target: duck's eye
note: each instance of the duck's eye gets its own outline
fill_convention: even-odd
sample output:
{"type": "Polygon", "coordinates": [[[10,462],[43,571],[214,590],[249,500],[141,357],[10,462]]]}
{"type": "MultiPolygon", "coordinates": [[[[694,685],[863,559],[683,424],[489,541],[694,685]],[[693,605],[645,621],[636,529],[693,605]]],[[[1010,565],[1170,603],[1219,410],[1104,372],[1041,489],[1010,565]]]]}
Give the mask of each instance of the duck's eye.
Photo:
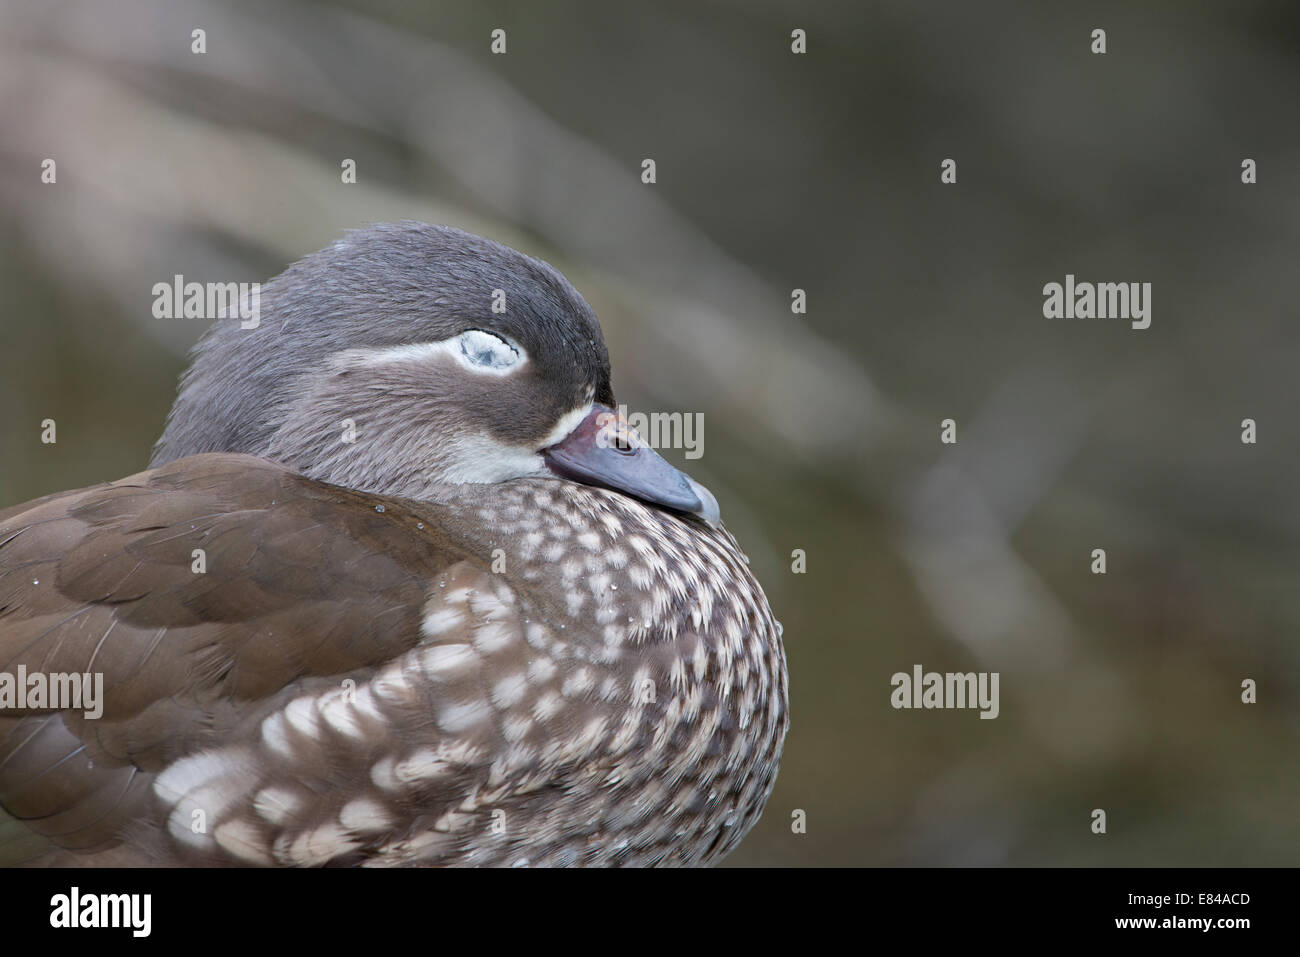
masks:
{"type": "Polygon", "coordinates": [[[457,342],[460,358],[469,365],[481,369],[496,372],[505,372],[519,364],[523,360],[522,350],[504,339],[493,334],[478,330],[470,330],[457,337],[457,342]]]}

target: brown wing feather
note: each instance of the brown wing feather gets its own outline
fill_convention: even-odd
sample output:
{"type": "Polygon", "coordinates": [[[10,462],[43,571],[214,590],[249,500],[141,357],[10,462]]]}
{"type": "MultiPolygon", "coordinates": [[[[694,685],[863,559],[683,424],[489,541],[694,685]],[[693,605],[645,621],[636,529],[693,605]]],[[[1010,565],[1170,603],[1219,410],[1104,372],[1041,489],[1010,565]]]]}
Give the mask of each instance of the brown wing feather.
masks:
{"type": "MultiPolygon", "coordinates": [[[[316,483],[253,457],[204,454],[107,485],[47,497],[26,508],[7,509],[0,524],[0,672],[103,673],[103,717],[90,721],[80,712],[43,713],[36,709],[0,711],[0,808],[61,847],[91,847],[112,841],[120,824],[146,800],[151,773],[199,747],[221,741],[236,727],[259,717],[304,679],[366,671],[407,651],[419,641],[420,611],[428,581],[464,556],[400,506],[372,497],[316,483]],[[194,572],[194,549],[206,552],[206,572],[194,572]]],[[[26,856],[32,843],[11,824],[0,828],[26,856]]]]}

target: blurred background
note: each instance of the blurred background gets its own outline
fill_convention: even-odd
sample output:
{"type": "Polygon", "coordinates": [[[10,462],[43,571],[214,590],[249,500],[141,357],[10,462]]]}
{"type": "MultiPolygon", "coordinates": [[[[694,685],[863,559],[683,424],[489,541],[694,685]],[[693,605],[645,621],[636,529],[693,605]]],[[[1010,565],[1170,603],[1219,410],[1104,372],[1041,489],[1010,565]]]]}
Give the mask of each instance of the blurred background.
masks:
{"type": "Polygon", "coordinates": [[[154,282],[262,282],[351,227],[407,218],[460,225],[550,261],[573,281],[600,315],[613,358],[616,393],[631,411],[703,412],[704,457],[664,452],[714,491],[785,626],[794,721],[769,811],[729,865],[1280,865],[1300,862],[1300,447],[1296,265],[1300,249],[1300,6],[1289,2],[1021,4],[1002,2],[783,4],[761,0],[619,5],[590,2],[18,2],[0,1],[0,507],[143,469],[202,321],[152,318],[154,282]],[[1001,715],[892,709],[890,676],[913,668],[1000,672],[1001,715]],[[1043,286],[1070,273],[1085,281],[1152,282],[1152,325],[1043,319],[1043,286]],[[1258,162],[1258,185],[1241,184],[1242,159],[1258,162]],[[1091,574],[1092,549],[1107,549],[1107,575],[1091,574]],[[58,421],[58,444],[40,444],[44,418],[58,421]],[[1258,444],[1241,443],[1242,419],[1258,421],[1258,444]],[[807,315],[791,314],[792,289],[807,290],[807,315]],[[790,52],[792,29],[807,30],[807,55],[790,52]],[[957,445],[939,443],[944,418],[957,421],[957,445]],[[1107,834],[1090,832],[1092,808],[1107,810],[1107,834]],[[1108,53],[1090,53],[1092,29],[1106,29],[1108,53]],[[940,184],[940,163],[957,160],[957,184],[940,184]],[[1240,702],[1244,678],[1258,681],[1258,704],[1240,702]],[[657,161],[657,184],[640,182],[642,159],[657,161]],[[489,52],[494,28],[506,30],[507,54],[489,52]],[[57,160],[57,183],[41,183],[43,159],[57,160]],[[356,160],[357,183],[341,183],[342,160],[356,160]],[[193,29],[206,30],[207,53],[191,53],[193,29]],[[791,833],[794,810],[807,812],[807,834],[791,833]],[[791,572],[793,550],[806,551],[807,573],[791,572]]]}

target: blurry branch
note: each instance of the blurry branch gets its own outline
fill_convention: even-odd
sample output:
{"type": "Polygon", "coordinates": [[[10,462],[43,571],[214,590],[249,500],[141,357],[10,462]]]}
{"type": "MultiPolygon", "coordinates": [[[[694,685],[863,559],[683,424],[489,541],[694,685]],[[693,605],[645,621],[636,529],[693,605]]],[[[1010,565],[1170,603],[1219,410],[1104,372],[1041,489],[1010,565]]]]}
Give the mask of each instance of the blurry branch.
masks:
{"type": "Polygon", "coordinates": [[[943,447],[936,464],[906,482],[897,492],[898,510],[904,521],[902,550],[929,604],[949,634],[968,647],[977,658],[992,665],[1011,660],[1039,669],[1061,667],[1074,634],[1068,612],[1010,545],[1009,536],[1028,511],[1054,486],[1068,461],[1081,444],[1086,420],[1082,397],[1059,382],[1029,373],[1005,382],[970,424],[960,422],[956,445],[943,447]]]}
{"type": "MultiPolygon", "coordinates": [[[[1019,673],[1016,694],[1005,704],[1029,717],[1021,727],[1031,747],[1073,759],[1111,749],[1139,723],[1132,713],[1132,691],[1076,624],[1066,606],[1013,547],[1010,538],[1028,513],[1061,481],[1061,475],[1083,444],[1090,412],[1087,399],[1068,383],[1032,370],[1006,380],[969,423],[958,423],[958,443],[943,448],[932,465],[904,476],[894,490],[895,513],[901,517],[899,547],[926,602],[944,630],[988,670],[1019,673]]],[[[989,838],[978,858],[948,863],[998,862],[1017,828],[1013,817],[1005,820],[1007,835],[989,838]]],[[[1092,542],[1076,542],[1079,575],[1087,574],[1092,542]]],[[[957,782],[989,765],[976,759],[953,771],[957,782]]],[[[946,801],[963,792],[963,785],[941,791],[946,801]]],[[[957,798],[954,807],[973,807],[968,798],[957,798]]]]}
{"type": "Polygon", "coordinates": [[[106,13],[97,5],[69,5],[47,14],[7,12],[0,88],[31,91],[32,98],[6,96],[2,117],[13,152],[4,198],[57,270],[72,246],[93,279],[150,329],[147,290],[158,279],[153,250],[171,248],[175,234],[216,233],[291,260],[368,221],[412,218],[453,223],[526,249],[536,244],[500,225],[506,221],[534,230],[572,261],[583,262],[613,304],[611,339],[635,327],[636,363],[624,363],[622,376],[641,375],[646,389],[678,408],[727,409],[758,448],[777,442],[808,458],[835,457],[870,440],[884,413],[865,373],[788,315],[788,292],[775,290],[718,248],[638,181],[635,161],[616,161],[548,118],[491,72],[457,51],[351,14],[290,4],[244,12],[205,3],[137,2],[106,13]],[[282,111],[395,138],[459,180],[500,218],[491,222],[457,207],[428,200],[364,176],[355,185],[341,186],[337,156],[314,155],[265,134],[223,125],[163,105],[116,78],[151,70],[150,88],[165,87],[169,73],[200,73],[249,99],[249,112],[266,112],[268,94],[282,111]],[[27,187],[45,155],[59,156],[61,183],[77,191],[79,202],[56,213],[27,187]],[[210,54],[188,53],[192,25],[206,25],[210,54]],[[346,55],[349,81],[329,83],[326,66],[346,55]]]}
{"type": "MultiPolygon", "coordinates": [[[[638,157],[615,158],[553,121],[493,72],[456,50],[359,16],[313,5],[277,4],[273,9],[134,0],[106,9],[90,2],[1,11],[0,120],[6,132],[0,200],[54,275],[84,281],[179,353],[196,334],[190,327],[152,322],[149,289],[185,264],[225,279],[262,280],[230,249],[241,246],[286,263],[367,222],[411,218],[453,223],[556,260],[504,222],[533,231],[562,254],[559,265],[597,304],[619,364],[616,374],[671,408],[709,410],[738,425],[738,436],[767,456],[814,465],[877,497],[900,480],[872,449],[900,424],[860,366],[789,314],[788,296],[727,254],[637,179],[638,157]],[[386,140],[415,153],[468,188],[493,219],[410,192],[367,171],[398,163],[373,154],[386,140]],[[363,143],[358,184],[341,185],[338,155],[322,155],[264,130],[305,124],[336,128],[363,143]],[[58,191],[34,185],[46,155],[59,162],[58,191]],[[219,91],[218,122],[212,104],[185,101],[187,87],[219,91]],[[190,30],[205,27],[210,53],[189,53],[190,30]]],[[[1008,632],[1038,636],[1046,653],[1068,630],[1063,613],[1005,540],[1012,502],[1025,502],[1059,463],[1010,459],[1002,476],[987,461],[934,469],[903,502],[908,521],[905,552],[938,618],[954,637],[978,649],[1008,632]],[[1016,488],[1006,501],[988,503],[985,488],[1016,488]]]]}

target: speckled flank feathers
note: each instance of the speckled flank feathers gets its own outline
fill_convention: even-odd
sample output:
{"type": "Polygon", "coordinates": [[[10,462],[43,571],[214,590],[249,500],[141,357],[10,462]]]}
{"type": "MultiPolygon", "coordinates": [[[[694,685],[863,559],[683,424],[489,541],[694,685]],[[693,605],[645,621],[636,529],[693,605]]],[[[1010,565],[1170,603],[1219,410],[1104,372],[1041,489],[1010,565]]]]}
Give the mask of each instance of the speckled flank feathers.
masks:
{"type": "Polygon", "coordinates": [[[714,861],[735,845],[758,817],[773,783],[787,722],[785,666],[776,624],[730,534],[600,489],[543,480],[450,488],[438,502],[405,502],[355,494],[342,504],[327,501],[308,480],[246,456],[204,455],[206,492],[178,513],[215,515],[168,525],[176,466],[54,500],[0,522],[8,562],[0,590],[10,603],[21,593],[29,623],[5,634],[7,666],[110,669],[106,716],[92,727],[58,715],[35,714],[0,720],[5,806],[25,817],[59,811],[34,827],[69,847],[94,851],[124,826],[131,852],[113,854],[114,863],[371,864],[687,864],[714,861]],[[289,583],[294,533],[268,526],[265,510],[222,497],[235,476],[253,497],[276,501],[280,516],[320,521],[300,545],[328,553],[344,546],[356,554],[351,576],[317,571],[296,585],[322,597],[292,605],[295,614],[320,626],[311,648],[330,676],[305,674],[275,642],[274,622],[288,609],[289,595],[268,593],[256,609],[246,599],[259,580],[289,583]],[[162,637],[153,623],[168,612],[132,595],[132,579],[145,574],[175,585],[168,602],[201,606],[203,615],[259,625],[269,647],[222,642],[222,625],[195,623],[162,637]],[[222,581],[225,599],[188,571],[191,549],[223,540],[253,552],[240,578],[222,581]],[[154,701],[133,675],[143,668],[175,680],[174,695],[154,701]],[[58,606],[62,594],[99,596],[82,614],[40,613],[58,606]],[[381,618],[405,638],[366,647],[381,618]],[[41,561],[59,539],[81,542],[61,559],[41,561]],[[117,634],[113,660],[94,660],[109,632],[117,634]],[[297,676],[259,703],[248,699],[292,674],[297,676]],[[125,557],[83,565],[84,559],[111,552],[125,557]],[[336,621],[343,602],[357,614],[336,621]],[[507,569],[491,571],[495,549],[507,569]],[[53,768],[63,786],[48,790],[53,768]],[[381,541],[387,556],[365,551],[381,541]]]}

